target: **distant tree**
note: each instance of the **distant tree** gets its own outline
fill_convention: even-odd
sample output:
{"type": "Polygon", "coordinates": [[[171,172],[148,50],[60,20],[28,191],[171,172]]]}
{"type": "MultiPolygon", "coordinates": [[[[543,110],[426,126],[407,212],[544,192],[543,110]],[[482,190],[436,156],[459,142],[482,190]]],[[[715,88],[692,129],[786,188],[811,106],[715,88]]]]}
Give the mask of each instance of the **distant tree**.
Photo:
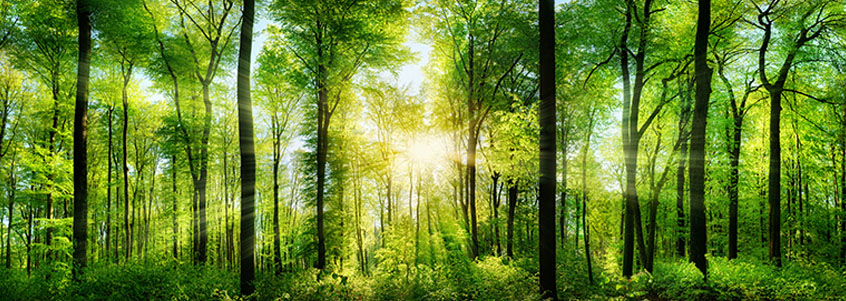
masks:
{"type": "Polygon", "coordinates": [[[330,138],[328,138],[330,121],[342,98],[343,93],[353,77],[362,69],[367,68],[372,70],[386,66],[405,59],[407,50],[401,44],[408,25],[406,15],[408,2],[396,0],[385,1],[379,5],[372,5],[358,0],[336,0],[328,1],[291,0],[287,1],[275,1],[272,6],[277,20],[281,22],[282,31],[291,45],[289,49],[295,54],[312,83],[309,88],[316,90],[317,125],[316,130],[316,190],[317,262],[315,266],[320,269],[324,269],[326,264],[326,242],[324,226],[324,198],[325,193],[327,156],[330,138]]]}

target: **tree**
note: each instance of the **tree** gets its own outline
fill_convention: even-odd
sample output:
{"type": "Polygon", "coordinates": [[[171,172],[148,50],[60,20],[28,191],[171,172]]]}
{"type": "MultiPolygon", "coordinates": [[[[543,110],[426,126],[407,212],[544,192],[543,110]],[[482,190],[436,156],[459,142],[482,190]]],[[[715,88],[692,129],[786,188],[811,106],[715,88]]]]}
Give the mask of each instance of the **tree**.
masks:
{"type": "Polygon", "coordinates": [[[316,161],[316,191],[317,261],[315,266],[320,269],[326,268],[326,244],[324,225],[324,200],[326,180],[326,158],[330,141],[328,137],[331,118],[342,98],[345,88],[360,69],[368,68],[374,70],[402,60],[406,52],[401,44],[403,35],[407,26],[406,17],[408,2],[396,0],[386,1],[380,5],[372,5],[354,0],[313,1],[300,0],[278,1],[273,4],[277,20],[281,22],[283,31],[291,44],[289,48],[296,56],[312,83],[311,88],[317,92],[316,161]]]}
{"type": "MultiPolygon", "coordinates": [[[[59,154],[63,152],[60,133],[60,120],[64,121],[63,104],[70,94],[69,79],[65,76],[67,68],[72,64],[70,59],[73,55],[76,48],[72,46],[75,36],[73,24],[70,14],[65,11],[62,1],[31,2],[21,3],[20,8],[22,31],[16,40],[12,52],[17,60],[16,64],[34,73],[40,82],[49,88],[52,102],[49,109],[45,107],[48,112],[47,139],[36,138],[35,147],[48,150],[44,152],[39,152],[42,165],[46,170],[46,177],[41,181],[45,184],[40,192],[46,195],[46,207],[43,212],[46,219],[51,223],[54,218],[54,202],[57,192],[57,163],[63,159],[59,154]]],[[[53,242],[54,224],[50,224],[46,227],[44,243],[50,247],[53,242]]]]}
{"type": "Polygon", "coordinates": [[[622,137],[626,176],[624,226],[623,276],[628,277],[632,276],[635,238],[635,233],[641,262],[645,264],[649,262],[647,248],[644,242],[640,209],[637,189],[638,151],[642,136],[661,111],[666,102],[662,102],[656,105],[642,125],[639,121],[641,104],[648,75],[655,72],[655,68],[668,61],[661,61],[650,66],[646,66],[646,61],[652,29],[651,21],[654,15],[664,10],[652,8],[653,0],[645,0],[640,11],[634,0],[627,0],[625,6],[625,24],[621,34],[618,48],[613,52],[619,55],[623,80],[622,137]],[[638,25],[637,48],[634,52],[628,47],[629,39],[633,25],[638,25]],[[630,54],[634,60],[634,83],[632,83],[629,58],[630,54]]]}
{"type": "Polygon", "coordinates": [[[276,274],[282,272],[280,226],[279,205],[280,191],[280,165],[289,145],[289,141],[295,133],[289,126],[295,122],[294,117],[298,113],[296,109],[302,97],[301,87],[303,83],[296,82],[296,74],[302,70],[292,68],[294,61],[285,48],[284,37],[278,34],[279,28],[272,26],[267,30],[271,35],[264,46],[257,60],[259,64],[256,77],[258,104],[270,117],[269,135],[271,140],[273,203],[273,257],[276,274]]]}
{"type": "Polygon", "coordinates": [[[209,87],[213,81],[222,62],[230,48],[231,38],[236,26],[229,17],[234,7],[234,0],[224,0],[220,3],[214,2],[198,5],[196,0],[170,0],[178,9],[181,32],[186,46],[191,55],[193,63],[193,74],[202,87],[204,112],[199,141],[199,155],[193,151],[192,143],[195,143],[187,131],[177,97],[175,97],[177,113],[184,137],[189,160],[189,166],[194,184],[193,204],[194,218],[193,222],[194,234],[194,255],[195,261],[201,264],[205,264],[207,260],[208,244],[208,236],[206,219],[208,170],[209,154],[209,138],[213,113],[209,87]],[[201,37],[197,38],[191,34],[185,24],[186,16],[201,37]],[[194,47],[199,39],[207,49],[194,47]],[[204,67],[200,58],[208,58],[204,67]],[[189,13],[189,8],[194,8],[196,15],[189,13]],[[208,53],[199,53],[208,49],[208,53]]]}
{"type": "Polygon", "coordinates": [[[555,214],[556,164],[555,154],[556,138],[555,125],[556,121],[555,102],[555,35],[554,0],[541,0],[539,4],[539,19],[540,41],[539,46],[540,60],[539,64],[540,94],[539,119],[540,130],[539,147],[539,187],[538,206],[540,291],[543,298],[557,299],[556,279],[555,214]]]}
{"type": "Polygon", "coordinates": [[[27,83],[24,79],[24,74],[16,70],[12,66],[7,57],[2,57],[0,60],[2,67],[0,67],[0,110],[0,162],[12,150],[8,177],[7,210],[8,222],[6,242],[5,267],[10,270],[12,263],[11,255],[12,249],[12,233],[14,217],[15,203],[15,197],[17,177],[16,162],[18,158],[16,151],[20,139],[15,139],[18,131],[18,125],[22,116],[26,113],[23,109],[26,97],[32,96],[26,88],[27,83]]]}
{"type": "Polygon", "coordinates": [[[707,262],[705,256],[707,249],[705,210],[705,149],[707,116],[711,90],[711,81],[712,71],[707,64],[708,39],[711,28],[711,0],[699,0],[697,26],[694,51],[696,90],[691,135],[689,176],[690,180],[690,198],[689,203],[690,209],[690,259],[707,279],[707,262]]]}
{"type": "Polygon", "coordinates": [[[254,16],[254,0],[244,0],[240,37],[240,45],[238,65],[238,93],[239,141],[241,157],[241,174],[242,178],[241,185],[241,238],[240,242],[241,254],[240,260],[241,268],[241,294],[250,295],[256,290],[253,282],[255,278],[255,263],[254,256],[255,238],[254,231],[255,209],[254,199],[255,195],[255,150],[254,143],[252,107],[250,91],[250,71],[252,35],[254,16]]]}
{"type": "Polygon", "coordinates": [[[793,91],[785,88],[790,71],[794,66],[797,55],[810,42],[820,37],[833,25],[843,21],[843,16],[830,11],[832,1],[811,1],[795,6],[788,6],[777,1],[771,5],[754,7],[758,10],[757,22],[746,22],[763,31],[763,36],[758,53],[758,69],[759,79],[763,87],[769,92],[770,102],[770,116],[769,133],[770,137],[769,152],[768,194],[769,214],[769,258],[777,266],[782,266],[781,255],[781,142],[780,136],[781,106],[782,92],[793,91]],[[786,40],[795,41],[788,50],[782,62],[774,79],[767,75],[768,64],[767,55],[772,42],[773,26],[776,20],[790,18],[786,11],[802,13],[797,19],[791,20],[796,27],[789,27],[792,38],[786,40]]]}
{"type": "Polygon", "coordinates": [[[79,30],[78,39],[78,63],[74,125],[74,203],[73,234],[74,248],[73,257],[74,279],[79,279],[82,270],[87,266],[88,221],[88,180],[87,157],[87,117],[88,95],[88,84],[91,53],[91,47],[90,4],[85,0],[77,0],[76,11],[79,30]]]}

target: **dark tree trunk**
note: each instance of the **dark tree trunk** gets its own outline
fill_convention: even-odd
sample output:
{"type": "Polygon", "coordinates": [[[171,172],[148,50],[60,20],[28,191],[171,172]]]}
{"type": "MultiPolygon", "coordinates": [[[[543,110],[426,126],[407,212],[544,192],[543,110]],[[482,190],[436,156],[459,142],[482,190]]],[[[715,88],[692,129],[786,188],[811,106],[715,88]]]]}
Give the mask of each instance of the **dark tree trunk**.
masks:
{"type": "MultiPolygon", "coordinates": [[[[16,192],[17,179],[15,175],[15,162],[13,159],[11,166],[9,177],[10,186],[8,198],[9,202],[8,207],[8,225],[6,241],[6,252],[5,257],[6,261],[5,265],[7,269],[11,269],[11,242],[13,219],[15,194],[16,192]]],[[[21,215],[23,215],[23,211],[21,209],[21,215]]]]}
{"type": "Polygon", "coordinates": [[[91,51],[91,42],[90,37],[91,33],[89,3],[85,0],[78,0],[76,10],[79,30],[78,39],[78,60],[77,85],[74,124],[74,159],[73,164],[74,176],[73,243],[74,248],[73,255],[73,279],[78,280],[83,270],[87,265],[87,250],[88,236],[87,225],[88,203],[87,150],[87,117],[89,74],[91,51]]]}
{"type": "Polygon", "coordinates": [[[508,257],[512,259],[514,258],[513,254],[514,234],[514,225],[515,211],[517,203],[517,187],[515,181],[512,179],[508,179],[508,189],[507,204],[508,208],[507,217],[507,227],[506,252],[508,257]]]}
{"type": "Polygon", "coordinates": [[[176,157],[174,154],[171,159],[172,179],[172,217],[172,255],[174,259],[178,259],[178,228],[177,215],[178,211],[177,196],[177,180],[176,173],[177,175],[176,157]]]}
{"type": "Polygon", "coordinates": [[[556,139],[555,126],[556,122],[555,75],[555,35],[554,0],[540,0],[539,5],[539,23],[540,39],[539,48],[540,56],[539,71],[540,89],[539,124],[540,128],[539,139],[539,188],[538,199],[539,265],[539,277],[541,297],[545,299],[557,300],[556,277],[555,215],[556,165],[556,139]]]}
{"type": "Polygon", "coordinates": [[[840,253],[841,265],[846,265],[846,105],[841,105],[842,109],[842,114],[840,128],[841,132],[840,143],[840,157],[839,180],[840,198],[839,196],[841,214],[840,215],[840,238],[841,246],[840,253]]]}
{"type": "Polygon", "coordinates": [[[470,126],[470,132],[468,136],[467,162],[467,166],[469,210],[471,226],[472,252],[473,258],[477,258],[479,255],[479,249],[477,225],[476,202],[476,194],[475,190],[476,186],[476,147],[477,141],[476,128],[478,125],[471,121],[470,126]]]}
{"type": "MultiPolygon", "coordinates": [[[[316,214],[318,241],[318,259],[315,267],[321,270],[325,268],[326,256],[323,207],[324,203],[325,170],[326,166],[326,149],[328,137],[328,126],[329,120],[324,116],[328,107],[327,103],[326,72],[325,66],[321,64],[318,67],[318,117],[317,143],[317,172],[316,195],[316,214]]],[[[321,49],[318,47],[318,57],[321,57],[321,49]]]]}
{"type": "Polygon", "coordinates": [[[737,258],[738,248],[737,244],[738,234],[738,194],[739,172],[739,162],[742,128],[743,115],[734,108],[733,124],[732,127],[730,144],[729,149],[730,173],[729,184],[729,226],[728,259],[732,259],[737,258]]]}
{"type": "Polygon", "coordinates": [[[645,263],[647,254],[644,244],[640,210],[636,184],[638,149],[640,138],[640,131],[638,126],[639,104],[644,84],[644,67],[646,40],[646,27],[649,23],[649,15],[653,12],[650,7],[652,0],[647,0],[644,4],[644,9],[645,14],[642,21],[644,25],[641,29],[641,39],[637,54],[635,54],[635,76],[634,87],[631,83],[629,65],[628,35],[632,24],[632,10],[636,9],[631,2],[627,6],[625,15],[626,20],[619,48],[623,81],[623,89],[624,97],[622,115],[622,135],[626,177],[624,223],[623,277],[631,277],[633,270],[634,244],[637,242],[641,263],[645,263]]]}
{"type": "Polygon", "coordinates": [[[209,93],[210,77],[206,77],[207,81],[203,83],[203,93],[205,113],[203,130],[202,131],[200,157],[199,161],[200,167],[200,172],[196,187],[198,196],[199,231],[198,250],[198,262],[205,265],[208,255],[208,243],[207,220],[206,207],[207,209],[207,191],[206,187],[207,183],[208,163],[208,151],[210,130],[211,126],[212,110],[212,106],[209,93]]]}
{"type": "Polygon", "coordinates": [[[710,30],[711,14],[710,0],[699,0],[698,7],[698,16],[694,52],[694,60],[696,76],[696,93],[691,134],[690,159],[690,167],[689,171],[690,185],[690,259],[707,279],[707,262],[705,256],[707,249],[704,196],[705,180],[705,148],[707,116],[711,90],[711,81],[712,71],[707,64],[707,56],[708,38],[710,30]]]}
{"type": "Polygon", "coordinates": [[[280,274],[282,266],[281,261],[281,247],[279,227],[279,191],[278,176],[280,160],[279,145],[280,144],[279,137],[275,133],[278,129],[278,125],[275,116],[272,116],[274,128],[273,155],[273,173],[272,177],[273,183],[273,225],[272,223],[273,231],[273,255],[275,267],[275,273],[280,274]]]}
{"type": "Polygon", "coordinates": [[[108,259],[111,255],[110,251],[112,247],[111,243],[112,233],[112,229],[111,222],[112,212],[111,208],[112,204],[112,187],[113,155],[113,138],[112,140],[113,132],[113,119],[114,107],[110,106],[108,110],[108,148],[107,169],[107,194],[105,234],[106,246],[106,253],[105,257],[108,259]]]}
{"type": "Polygon", "coordinates": [[[246,296],[254,293],[255,287],[253,283],[255,276],[254,250],[255,244],[254,228],[255,210],[254,202],[255,190],[255,170],[256,164],[255,157],[253,123],[252,108],[250,92],[250,74],[252,35],[254,16],[254,0],[245,0],[244,4],[240,35],[240,45],[238,65],[238,80],[237,84],[239,127],[241,166],[241,235],[240,244],[241,252],[240,263],[241,267],[240,276],[240,286],[241,294],[246,296]]]}
{"type": "Polygon", "coordinates": [[[685,224],[684,201],[685,189],[685,171],[687,163],[688,147],[687,139],[684,139],[680,147],[679,161],[677,169],[676,205],[677,221],[677,225],[676,252],[679,257],[685,257],[685,244],[684,231],[683,231],[685,224]]]}
{"type": "Polygon", "coordinates": [[[7,230],[5,260],[6,260],[5,265],[6,269],[11,269],[11,247],[12,225],[14,205],[14,199],[13,194],[9,201],[8,208],[8,214],[9,226],[7,230]]]}
{"type": "MultiPolygon", "coordinates": [[[[563,250],[566,244],[567,226],[567,212],[566,208],[567,202],[566,203],[567,193],[567,170],[568,166],[567,153],[568,147],[567,122],[566,118],[562,118],[561,133],[561,153],[562,157],[561,168],[561,175],[562,179],[560,195],[560,206],[559,219],[560,237],[561,241],[560,245],[563,250]]],[[[562,111],[562,115],[567,113],[562,111]]]]}
{"type": "Polygon", "coordinates": [[[125,246],[125,258],[128,262],[130,258],[132,246],[132,240],[129,210],[129,190],[128,167],[128,141],[127,137],[128,133],[128,101],[127,88],[131,75],[131,63],[126,70],[122,64],[121,68],[123,75],[122,101],[123,109],[122,146],[122,166],[123,172],[124,214],[125,246]]]}
{"type": "Polygon", "coordinates": [[[589,227],[587,217],[588,213],[587,208],[588,197],[587,190],[588,189],[587,182],[587,159],[594,125],[595,119],[595,108],[591,108],[588,125],[584,148],[582,155],[582,220],[584,236],[585,254],[586,257],[587,271],[590,284],[594,283],[592,271],[592,264],[590,248],[590,242],[589,227]]]}

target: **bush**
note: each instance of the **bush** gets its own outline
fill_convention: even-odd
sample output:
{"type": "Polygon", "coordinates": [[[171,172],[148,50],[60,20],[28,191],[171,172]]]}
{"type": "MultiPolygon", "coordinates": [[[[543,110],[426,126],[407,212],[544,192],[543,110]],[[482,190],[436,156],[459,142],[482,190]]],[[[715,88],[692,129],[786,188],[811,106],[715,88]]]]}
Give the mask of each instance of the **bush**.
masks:
{"type": "Polygon", "coordinates": [[[80,282],[73,284],[58,298],[64,300],[198,300],[216,299],[226,295],[236,295],[238,286],[238,275],[232,272],[211,267],[198,267],[173,263],[134,262],[124,265],[101,265],[90,267],[83,276],[80,282]]]}

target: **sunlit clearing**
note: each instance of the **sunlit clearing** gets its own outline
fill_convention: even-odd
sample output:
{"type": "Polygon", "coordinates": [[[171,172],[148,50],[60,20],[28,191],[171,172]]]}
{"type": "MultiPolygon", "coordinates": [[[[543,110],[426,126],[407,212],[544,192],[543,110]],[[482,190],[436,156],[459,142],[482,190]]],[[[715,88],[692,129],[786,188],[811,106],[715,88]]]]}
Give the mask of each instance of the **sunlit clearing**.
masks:
{"type": "Polygon", "coordinates": [[[437,137],[427,135],[425,136],[417,137],[410,143],[408,148],[406,151],[406,155],[413,164],[417,166],[423,166],[434,167],[441,163],[445,158],[448,147],[446,144],[444,139],[440,139],[437,137]]]}

